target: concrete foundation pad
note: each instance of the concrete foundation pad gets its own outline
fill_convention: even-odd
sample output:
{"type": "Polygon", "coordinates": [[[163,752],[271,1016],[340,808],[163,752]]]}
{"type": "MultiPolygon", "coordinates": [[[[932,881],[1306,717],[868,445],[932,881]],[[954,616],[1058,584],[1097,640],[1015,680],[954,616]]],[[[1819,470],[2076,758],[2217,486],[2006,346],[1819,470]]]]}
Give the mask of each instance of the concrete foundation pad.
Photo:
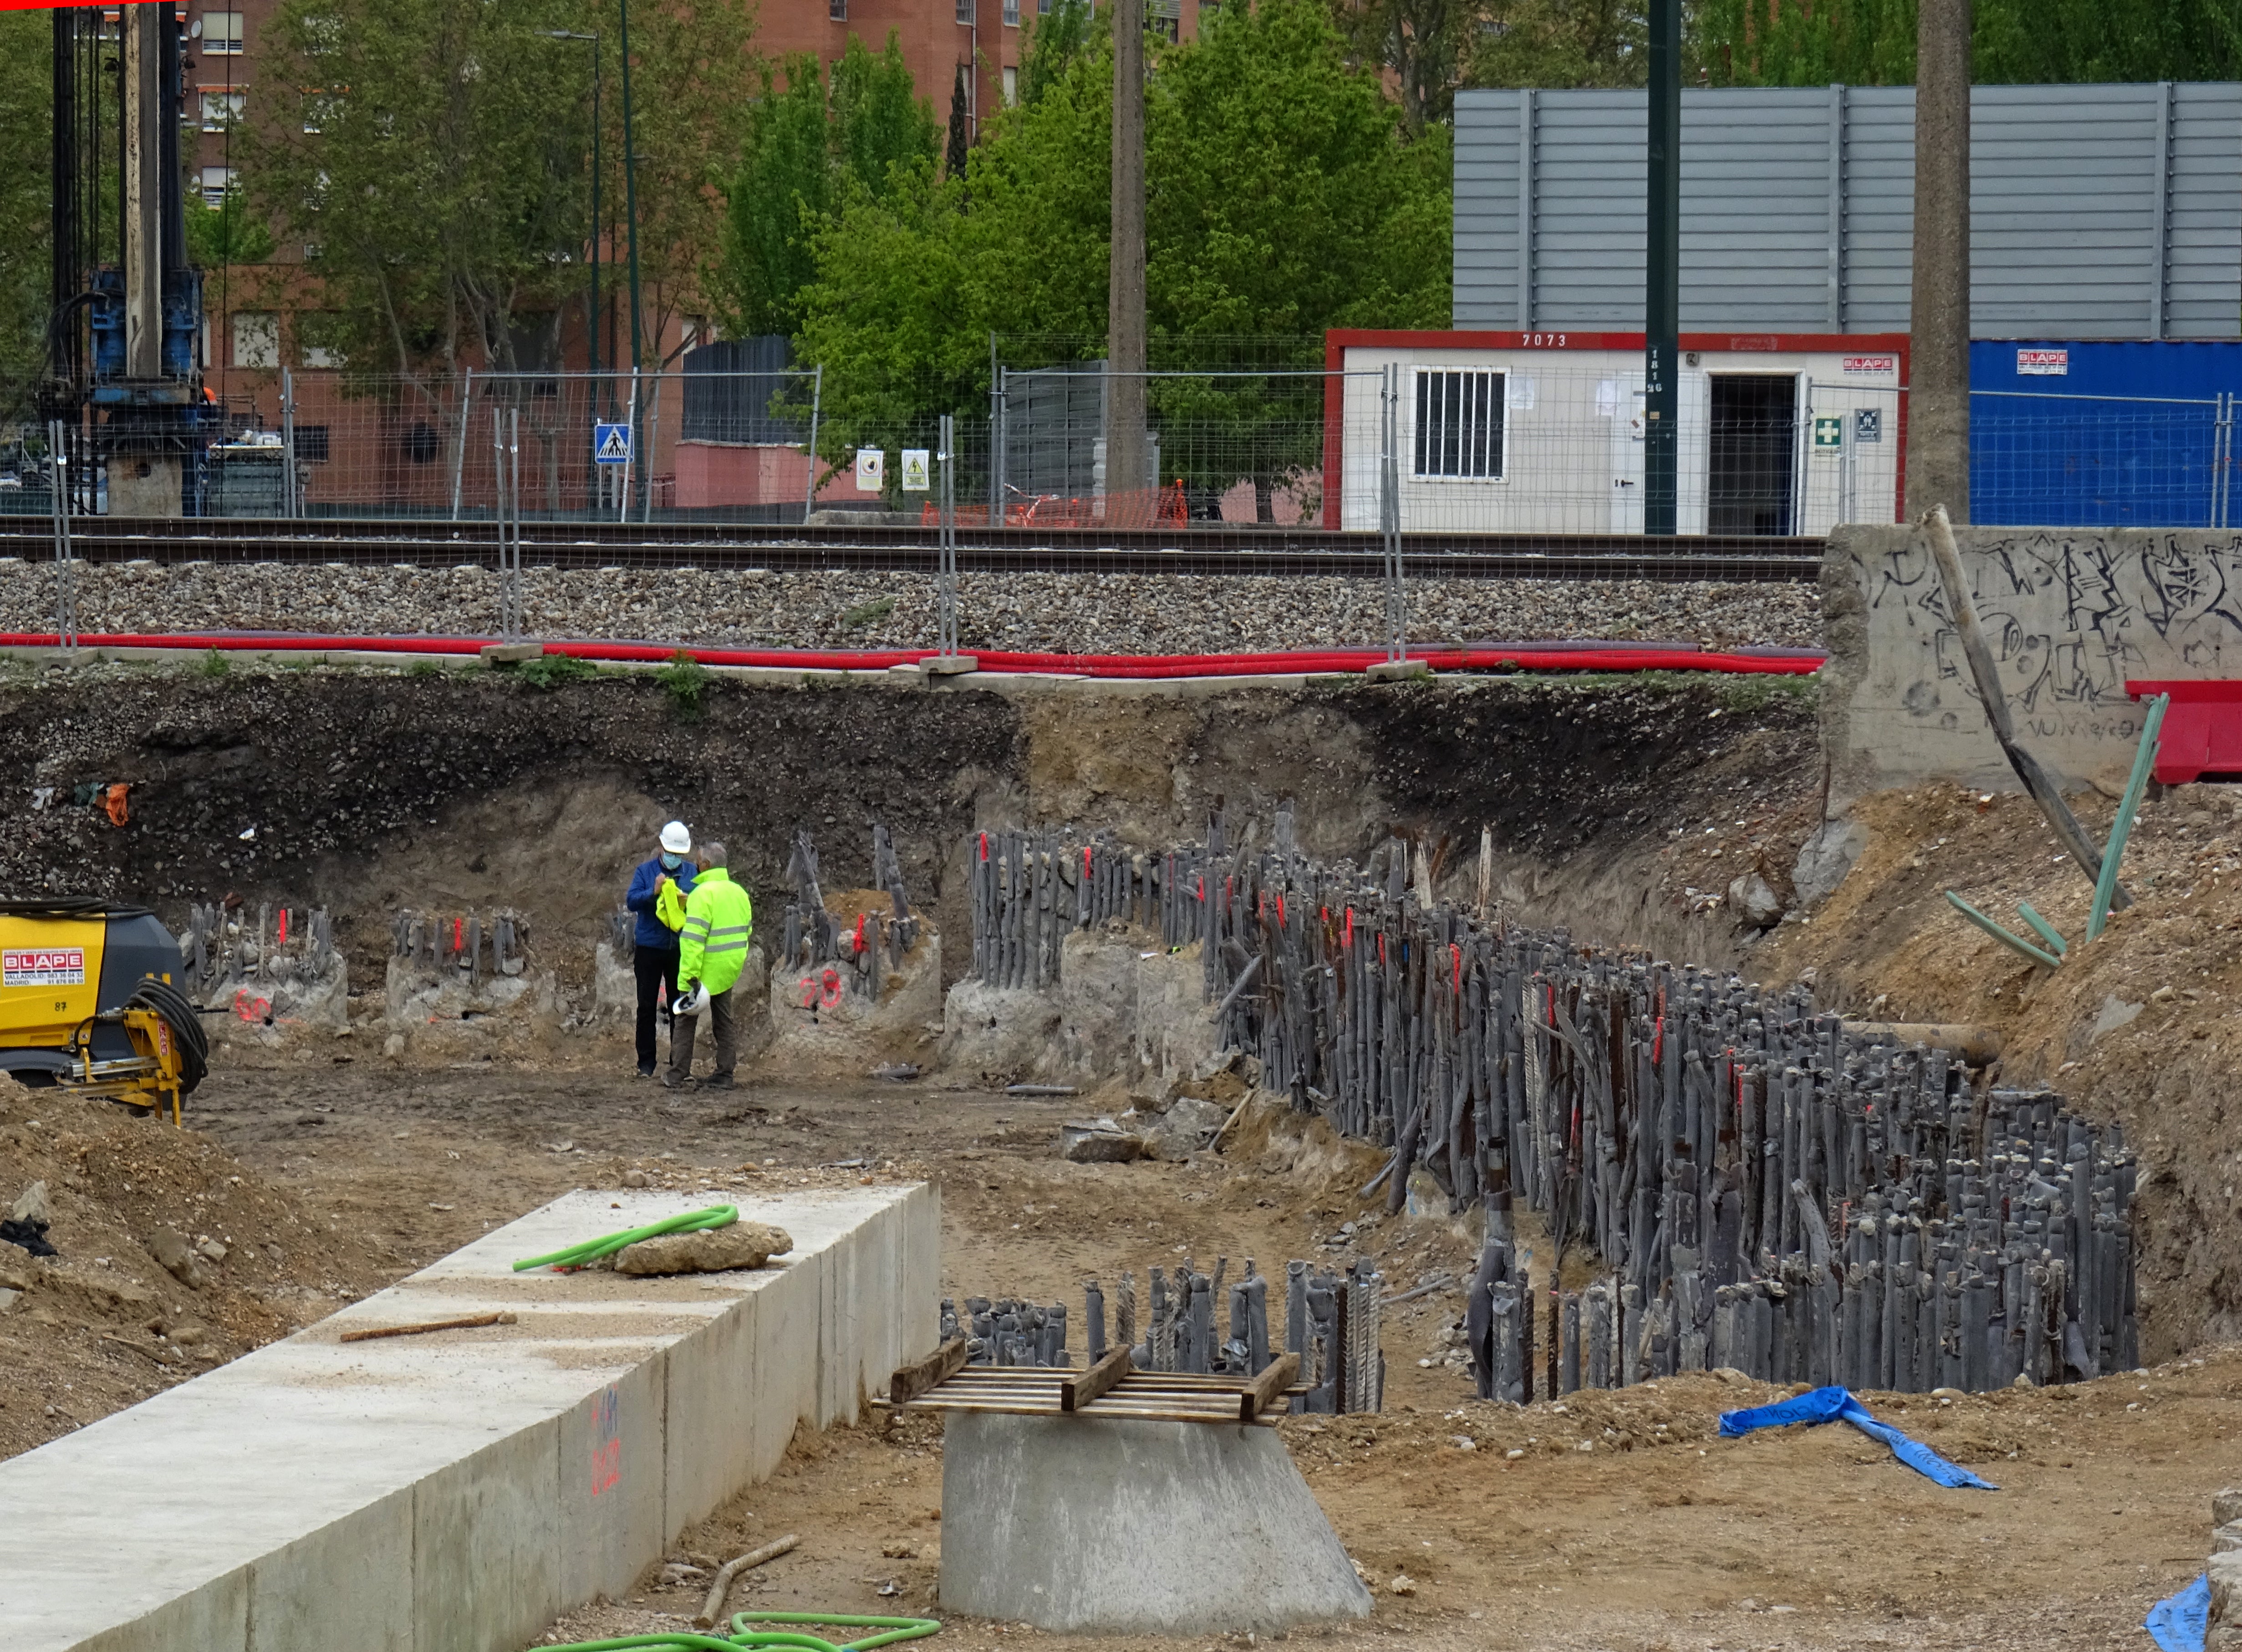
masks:
{"type": "Polygon", "coordinates": [[[798,1421],[819,1427],[857,1415],[864,1395],[936,1340],[940,1206],[934,1190],[919,1185],[740,1197],[742,1216],[786,1227],[795,1248],[763,1270],[673,1278],[512,1272],[512,1261],[680,1213],[697,1201],[670,1192],[572,1193],[305,1330],[0,1466],[0,1505],[37,1528],[0,1566],[0,1642],[14,1652],[511,1652],[531,1642],[554,1616],[601,1593],[621,1595],[677,1533],[777,1466],[798,1421]],[[341,1332],[496,1311],[515,1314],[514,1324],[342,1345],[341,1332]]]}
{"type": "Polygon", "coordinates": [[[940,1599],[944,1609],[1065,1633],[1178,1635],[1278,1631],[1292,1626],[1370,1615],[1373,1599],[1276,1432],[1265,1427],[954,1413],[945,1416],[940,1599]]]}

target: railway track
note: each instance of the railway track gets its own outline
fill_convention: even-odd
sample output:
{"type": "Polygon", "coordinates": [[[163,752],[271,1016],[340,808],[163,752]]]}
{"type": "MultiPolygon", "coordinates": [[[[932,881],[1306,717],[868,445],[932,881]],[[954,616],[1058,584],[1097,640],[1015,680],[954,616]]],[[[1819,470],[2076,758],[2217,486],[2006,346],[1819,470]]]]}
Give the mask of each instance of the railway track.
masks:
{"type": "MultiPolygon", "coordinates": [[[[782,572],[932,572],[938,554],[938,529],[916,525],[825,526],[524,521],[520,529],[525,565],[571,570],[704,568],[782,572]]],[[[1377,535],[1317,530],[1218,528],[1180,532],[1080,532],[959,527],[957,537],[962,572],[1382,578],[1383,558],[1377,535]]],[[[400,520],[151,520],[123,526],[102,518],[73,522],[72,552],[82,562],[229,563],[495,567],[498,552],[493,523],[400,520]]],[[[1405,545],[1410,577],[1785,583],[1818,579],[1823,542],[1820,538],[1472,535],[1428,535],[1405,545]]],[[[0,555],[36,561],[53,556],[52,532],[44,518],[0,519],[0,555]]]]}

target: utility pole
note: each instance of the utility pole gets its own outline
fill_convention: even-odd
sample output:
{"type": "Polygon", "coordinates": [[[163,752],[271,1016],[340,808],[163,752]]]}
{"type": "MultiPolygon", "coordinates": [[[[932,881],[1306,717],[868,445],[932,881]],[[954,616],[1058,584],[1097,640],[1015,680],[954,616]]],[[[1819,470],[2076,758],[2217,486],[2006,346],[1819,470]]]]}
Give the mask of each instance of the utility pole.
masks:
{"type": "Polygon", "coordinates": [[[1916,113],[1914,221],[1904,514],[1911,518],[1941,504],[1956,524],[1970,521],[1969,362],[1970,324],[1970,172],[1971,0],[1919,0],[1916,113]]]}
{"type": "Polygon", "coordinates": [[[1105,401],[1105,490],[1107,525],[1144,525],[1149,522],[1146,426],[1145,210],[1144,64],[1144,0],[1113,0],[1114,78],[1112,127],[1108,364],[1105,401]]]}
{"type": "Polygon", "coordinates": [[[1678,532],[1679,129],[1682,0],[1650,0],[1648,14],[1648,162],[1645,318],[1646,385],[1643,532],[1648,535],[1671,536],[1678,532]]]}
{"type": "MultiPolygon", "coordinates": [[[[620,36],[626,195],[627,241],[632,378],[631,439],[634,445],[641,440],[647,422],[639,398],[639,372],[643,364],[641,338],[641,297],[637,218],[635,206],[635,155],[628,26],[628,0],[620,0],[620,36]]],[[[649,452],[636,467],[651,498],[652,456],[649,452]]]]}

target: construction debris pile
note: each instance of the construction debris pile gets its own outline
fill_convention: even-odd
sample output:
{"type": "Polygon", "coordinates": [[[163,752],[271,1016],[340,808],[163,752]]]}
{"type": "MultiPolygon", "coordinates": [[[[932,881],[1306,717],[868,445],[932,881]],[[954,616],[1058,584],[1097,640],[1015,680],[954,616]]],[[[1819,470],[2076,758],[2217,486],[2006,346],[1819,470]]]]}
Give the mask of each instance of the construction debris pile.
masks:
{"type": "MultiPolygon", "coordinates": [[[[1286,1265],[1284,1343],[1272,1347],[1267,1302],[1269,1281],[1248,1259],[1245,1278],[1225,1286],[1228,1259],[1218,1259],[1212,1275],[1196,1271],[1187,1258],[1171,1277],[1162,1267],[1150,1268],[1149,1321],[1139,1341],[1135,1275],[1124,1272],[1112,1299],[1114,1345],[1129,1348],[1132,1368],[1145,1371],[1256,1377],[1281,1353],[1300,1355],[1300,1380],[1311,1391],[1292,1401],[1295,1413],[1374,1412],[1381,1408],[1386,1367],[1379,1334],[1382,1278],[1366,1260],[1335,1271],[1296,1260],[1286,1265]],[[1215,1304],[1226,1298],[1227,1335],[1218,1335],[1215,1304]]],[[[966,1337],[968,1365],[1049,1368],[1071,1366],[1066,1304],[973,1297],[941,1305],[942,1340],[966,1337]]],[[[1089,1364],[1108,1353],[1106,1293],[1095,1279],[1085,1282],[1083,1321],[1089,1364]]]]}
{"type": "Polygon", "coordinates": [[[891,910],[884,918],[877,911],[861,912],[854,926],[843,928],[828,908],[820,882],[818,858],[809,831],[797,831],[787,870],[795,897],[785,909],[778,969],[795,970],[838,963],[848,969],[839,979],[843,987],[878,999],[884,957],[887,971],[899,966],[917,940],[921,924],[913,913],[904,889],[900,861],[885,826],[873,825],[872,859],[875,885],[889,896],[891,910]]]}
{"type": "Polygon", "coordinates": [[[1171,945],[1197,940],[1223,1041],[1259,1059],[1262,1082],[1347,1134],[1393,1149],[1380,1183],[1397,1210],[1420,1174],[1459,1212],[1484,1201],[1490,1223],[1467,1313],[1467,1339],[1482,1395],[1515,1400],[1726,1366],[1767,1381],[1911,1390],[2055,1382],[2132,1367],[2138,1342],[2130,1213],[2136,1174],[2120,1130],[2076,1118],[2051,1092],[1974,1094],[1963,1067],[1943,1050],[1881,1043],[1815,1011],[1806,990],[1768,992],[1738,979],[1592,949],[1432,900],[1397,845],[1379,851],[1379,872],[1313,863],[1296,853],[1287,811],[1265,849],[1227,851],[1219,822],[1204,845],[1151,857],[1018,833],[983,834],[972,846],[976,969],[997,983],[1038,984],[1055,975],[1057,936],[1109,916],[1154,928],[1171,945]],[[1514,1192],[1547,1216],[1557,1254],[1589,1248],[1609,1272],[1583,1292],[1551,1294],[1544,1310],[1513,1264],[1507,1212],[1514,1192]]]}

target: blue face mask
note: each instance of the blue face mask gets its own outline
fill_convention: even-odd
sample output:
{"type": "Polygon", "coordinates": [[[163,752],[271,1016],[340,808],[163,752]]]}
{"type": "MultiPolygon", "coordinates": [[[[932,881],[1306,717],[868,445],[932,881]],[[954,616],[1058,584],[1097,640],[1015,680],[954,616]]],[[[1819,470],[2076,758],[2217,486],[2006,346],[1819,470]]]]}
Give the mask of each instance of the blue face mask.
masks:
{"type": "Polygon", "coordinates": [[[680,869],[682,865],[682,856],[665,852],[659,856],[664,870],[674,873],[680,869]]]}

